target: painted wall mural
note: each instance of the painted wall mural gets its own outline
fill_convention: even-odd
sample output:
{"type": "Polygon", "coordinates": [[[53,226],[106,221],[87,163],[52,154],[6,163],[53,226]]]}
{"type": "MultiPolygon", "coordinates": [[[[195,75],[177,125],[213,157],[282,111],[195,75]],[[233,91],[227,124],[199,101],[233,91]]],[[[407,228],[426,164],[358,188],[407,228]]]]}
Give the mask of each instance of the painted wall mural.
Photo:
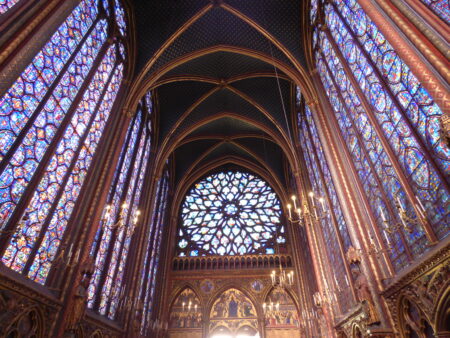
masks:
{"type": "Polygon", "coordinates": [[[171,310],[169,328],[197,329],[202,328],[202,318],[200,302],[199,298],[198,298],[191,288],[187,288],[178,296],[173,305],[171,310]]]}
{"type": "Polygon", "coordinates": [[[236,289],[229,289],[221,294],[213,304],[210,315],[210,332],[214,332],[219,329],[227,329],[234,334],[238,333],[242,328],[246,327],[253,328],[256,332],[258,329],[257,312],[251,300],[240,291],[236,289]]]}
{"type": "Polygon", "coordinates": [[[299,315],[296,307],[290,295],[283,290],[275,289],[267,296],[264,308],[265,308],[265,322],[266,328],[289,328],[296,329],[300,327],[299,315]]]}

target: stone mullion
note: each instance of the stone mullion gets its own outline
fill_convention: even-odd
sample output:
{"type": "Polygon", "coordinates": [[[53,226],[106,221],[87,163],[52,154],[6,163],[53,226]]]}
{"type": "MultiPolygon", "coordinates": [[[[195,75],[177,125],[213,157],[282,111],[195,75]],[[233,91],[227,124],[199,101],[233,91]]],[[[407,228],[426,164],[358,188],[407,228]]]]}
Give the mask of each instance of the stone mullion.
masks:
{"type": "MultiPolygon", "coordinates": [[[[324,270],[322,263],[320,251],[317,246],[317,242],[315,233],[314,229],[314,222],[312,222],[309,216],[305,218],[304,226],[306,230],[307,237],[311,247],[311,252],[313,263],[313,267],[316,275],[316,279],[318,286],[319,291],[323,294],[325,288],[323,284],[325,279],[324,270]]],[[[300,201],[302,201],[304,214],[306,216],[308,210],[311,210],[308,206],[308,198],[305,193],[307,186],[306,182],[309,180],[305,177],[306,169],[304,166],[304,162],[299,163],[301,170],[301,174],[295,176],[296,180],[297,187],[302,187],[300,194],[300,201]]],[[[330,314],[328,307],[323,307],[324,314],[327,319],[327,328],[329,333],[332,334],[333,330],[332,323],[335,317],[332,310],[330,314]]]]}
{"type": "MultiPolygon", "coordinates": [[[[379,82],[382,86],[394,105],[397,109],[414,138],[420,147],[425,158],[436,172],[447,192],[449,192],[450,188],[445,175],[429,153],[433,151],[428,148],[418,133],[416,128],[412,125],[410,120],[406,115],[404,109],[399,105],[398,101],[389,88],[388,84],[371,57],[360,43],[358,38],[353,31],[348,25],[347,22],[334,3],[332,5],[336,13],[347,28],[347,30],[356,45],[357,44],[361,52],[365,57],[367,61],[371,66],[379,82]]],[[[343,66],[347,73],[349,72],[349,78],[361,97],[363,105],[375,127],[378,133],[380,133],[380,139],[384,139],[384,133],[382,132],[378,123],[372,112],[371,106],[360,88],[356,79],[348,66],[347,62],[343,62],[343,66]]],[[[325,32],[337,55],[341,61],[345,59],[330,32],[328,28],[325,28],[325,32]]],[[[411,190],[406,176],[407,193],[413,206],[417,213],[417,203],[414,203],[415,199],[414,193],[408,191],[411,190]],[[408,194],[412,193],[412,197],[408,194]]],[[[425,230],[429,236],[430,241],[433,242],[437,239],[431,228],[425,230]]],[[[392,154],[393,159],[395,159],[394,163],[396,163],[396,156],[394,155],[388,142],[386,141],[388,147],[392,154]]],[[[423,225],[427,228],[426,224],[423,225]]]]}
{"type": "MultiPolygon", "coordinates": [[[[383,147],[406,194],[422,226],[429,241],[433,243],[437,241],[436,236],[429,223],[427,218],[422,218],[420,209],[416,202],[415,203],[416,198],[409,181],[405,175],[399,163],[397,158],[392,149],[372,111],[371,107],[364,94],[359,86],[357,81],[332,36],[329,30],[325,28],[325,33],[348,78],[360,100],[362,107],[364,110],[383,147]]],[[[331,77],[340,96],[339,86],[336,85],[334,77],[332,75],[331,77]]],[[[327,63],[325,63],[330,74],[332,74],[327,63]]],[[[322,52],[323,59],[325,59],[322,52]]]]}
{"type": "MultiPolygon", "coordinates": [[[[111,192],[107,192],[105,203],[107,204],[112,202],[115,193],[118,185],[118,180],[120,175],[120,171],[123,165],[125,159],[126,153],[126,149],[131,145],[129,145],[132,133],[131,129],[133,125],[136,118],[136,114],[128,124],[129,132],[127,132],[127,129],[124,129],[125,135],[123,144],[118,143],[119,151],[118,155],[119,157],[118,161],[112,173],[113,177],[110,186],[111,192]],[[123,151],[120,150],[123,149],[123,151]]],[[[96,260],[101,244],[106,224],[102,224],[100,230],[97,242],[96,243],[96,247],[94,250],[93,257],[94,261],[96,260]]],[[[97,286],[94,297],[94,309],[96,303],[100,301],[100,294],[98,286],[97,286]]],[[[106,265],[104,264],[101,272],[102,276],[106,265]]],[[[95,243],[95,236],[94,241],[95,243]]]]}
{"type": "MultiPolygon", "coordinates": [[[[100,304],[102,291],[105,282],[107,277],[109,267],[113,254],[115,244],[118,238],[120,228],[116,225],[112,231],[111,237],[109,242],[108,251],[103,266],[103,270],[97,286],[96,291],[97,296],[93,307],[94,311],[98,312],[100,304]]],[[[137,155],[139,144],[140,139],[143,128],[143,123],[141,123],[135,143],[132,156],[130,160],[130,166],[128,169],[126,180],[124,183],[123,188],[121,195],[120,201],[124,201],[126,197],[128,188],[131,180],[135,159],[137,155]]],[[[116,223],[119,219],[121,211],[119,211],[114,219],[116,223]]],[[[106,310],[108,310],[109,306],[110,296],[108,296],[106,310]]],[[[126,236],[126,232],[124,229],[124,237],[126,236]]],[[[114,270],[115,272],[117,269],[117,265],[114,270]]],[[[131,136],[132,131],[130,131],[131,136]]],[[[125,241],[125,238],[122,240],[125,241]]],[[[124,157],[126,156],[124,153],[124,157]]]]}
{"type": "MultiPolygon", "coordinates": [[[[45,172],[45,169],[52,156],[56,150],[63,135],[66,130],[84,95],[92,81],[100,65],[103,60],[110,45],[107,42],[100,51],[90,71],[66,115],[57,132],[51,145],[41,161],[40,164],[36,170],[36,173],[45,172]]],[[[83,136],[80,140],[77,151],[74,156],[53,203],[44,222],[38,238],[30,254],[22,273],[27,274],[33,262],[35,256],[42,243],[49,225],[57,206],[57,202],[61,197],[64,191],[64,187],[67,182],[74,167],[79,154],[82,148],[84,141],[88,135],[90,127],[95,118],[95,114],[92,114],[89,124],[83,136]]],[[[27,188],[27,192],[31,192],[23,205],[24,210],[25,210],[31,199],[35,190],[40,182],[40,177],[33,176],[33,179],[27,188]]],[[[100,106],[100,99],[97,103],[96,108],[100,106]]],[[[111,73],[109,80],[112,78],[113,73],[111,73]]],[[[104,92],[106,92],[107,88],[105,85],[104,92]]]]}
{"type": "MultiPolygon", "coordinates": [[[[354,288],[354,284],[353,280],[348,263],[346,259],[346,255],[342,237],[341,233],[338,226],[336,216],[331,207],[333,205],[330,197],[329,190],[325,188],[324,190],[328,204],[330,207],[329,211],[332,218],[332,224],[337,236],[337,239],[341,255],[350,286],[353,298],[353,301],[356,301],[356,294],[354,288]]],[[[305,123],[307,126],[308,133],[310,141],[311,142],[316,161],[316,166],[318,169],[321,180],[324,185],[325,180],[322,167],[319,161],[319,157],[318,156],[317,151],[312,140],[311,128],[306,118],[305,119],[305,123]]],[[[337,195],[338,201],[339,199],[337,195]]]]}
{"type": "MultiPolygon", "coordinates": [[[[146,296],[149,291],[147,288],[152,270],[150,263],[154,248],[154,241],[157,230],[157,225],[154,221],[154,214],[156,209],[160,203],[161,188],[158,184],[159,176],[154,176],[153,185],[153,191],[156,193],[154,198],[149,197],[149,224],[151,228],[149,229],[147,245],[146,246],[144,242],[144,248],[146,248],[143,253],[143,263],[146,264],[145,272],[144,276],[144,280],[141,286],[142,290],[142,301],[144,302],[144,306],[147,306],[147,311],[150,311],[149,305],[150,303],[150,298],[147,299],[147,303],[145,305],[145,300],[146,296]],[[147,262],[145,262],[145,256],[148,251],[147,262]]],[[[144,331],[146,331],[147,323],[148,316],[145,316],[143,325],[144,331]]],[[[152,169],[155,170],[155,167],[152,169]]]]}
{"type": "MultiPolygon", "coordinates": [[[[324,136],[327,140],[329,146],[329,150],[339,172],[339,176],[346,191],[345,192],[349,203],[347,211],[355,227],[349,229],[355,242],[361,243],[364,248],[363,257],[368,259],[362,259],[361,263],[364,271],[366,271],[372,293],[377,296],[375,298],[377,306],[381,311],[381,313],[387,314],[391,323],[394,323],[387,309],[386,305],[378,294],[379,291],[384,289],[380,275],[380,269],[379,262],[366,252],[369,245],[367,241],[367,228],[360,223],[364,215],[363,210],[367,213],[371,224],[371,228],[377,233],[376,221],[373,215],[370,211],[370,205],[367,200],[365,193],[348,149],[345,145],[345,141],[339,131],[339,127],[333,113],[331,114],[329,120],[323,112],[328,111],[333,112],[333,108],[329,102],[324,88],[320,79],[316,73],[313,79],[318,88],[319,96],[324,107],[320,108],[315,105],[309,107],[313,107],[319,122],[316,126],[321,129],[324,136]],[[351,177],[347,176],[347,168],[351,171],[351,177]],[[342,149],[342,156],[335,150],[342,149]],[[356,185],[357,191],[353,190],[352,183],[356,185]],[[363,205],[355,202],[362,199],[363,205]],[[334,142],[333,136],[337,138],[337,143],[334,142]],[[347,162],[342,163],[343,157],[347,162]],[[332,134],[331,130],[337,131],[332,134]],[[369,278],[374,275],[376,278],[369,278]],[[327,124],[331,122],[331,127],[327,124]],[[372,280],[377,283],[370,282],[372,280]]],[[[383,255],[391,276],[395,274],[389,257],[386,250],[383,249],[383,255]]],[[[383,241],[379,240],[379,244],[383,245],[383,241]]]]}
{"type": "Polygon", "coordinates": [[[36,55],[48,41],[53,34],[67,18],[72,12],[75,7],[79,4],[80,0],[52,0],[40,7],[26,12],[23,18],[16,20],[13,25],[5,30],[0,25],[0,29],[3,34],[0,38],[0,97],[5,93],[20,75],[23,71],[32,61],[36,55]]]}
{"type": "MultiPolygon", "coordinates": [[[[145,263],[146,250],[145,250],[149,232],[147,230],[152,221],[149,221],[149,214],[151,217],[152,208],[151,204],[154,188],[154,182],[151,175],[153,170],[153,166],[151,163],[147,169],[144,179],[143,194],[141,204],[144,211],[141,225],[137,234],[138,241],[135,255],[131,253],[132,257],[137,257],[137,260],[132,262],[131,272],[129,274],[126,281],[124,295],[130,294],[130,299],[138,299],[139,304],[144,304],[145,294],[146,277],[148,273],[148,268],[145,268],[143,275],[144,279],[142,277],[141,270],[144,269],[145,263]]],[[[129,331],[133,321],[131,313],[123,313],[122,315],[125,326],[125,330],[129,331]]],[[[154,151],[152,148],[148,160],[150,163],[154,157],[154,151]]],[[[146,317],[142,311],[142,317],[139,326],[143,320],[144,321],[146,317]]],[[[151,134],[150,136],[150,143],[151,141],[151,134]]]]}
{"type": "Polygon", "coordinates": [[[110,113],[111,119],[105,127],[105,131],[95,155],[96,158],[92,164],[94,173],[90,174],[89,182],[86,181],[79,198],[82,202],[78,214],[72,217],[80,225],[78,233],[74,228],[74,252],[77,251],[76,243],[80,244],[80,256],[79,261],[75,263],[73,270],[68,269],[67,275],[64,279],[63,291],[60,298],[64,301],[64,310],[59,317],[59,328],[55,336],[62,336],[65,326],[65,322],[71,313],[71,306],[75,298],[74,295],[77,289],[73,285],[79,285],[82,276],[81,269],[84,263],[93,263],[95,258],[90,255],[90,249],[95,238],[96,232],[96,228],[94,225],[98,224],[102,213],[101,209],[97,208],[97,205],[103,205],[108,197],[108,190],[103,187],[109,187],[113,178],[115,167],[113,163],[117,161],[117,158],[120,154],[120,146],[126,134],[126,127],[130,119],[126,114],[119,113],[119,107],[121,106],[127,90],[126,84],[122,83],[122,87],[119,91],[110,113]],[[92,226],[84,226],[85,223],[92,226]]]}
{"type": "MultiPolygon", "coordinates": [[[[306,275],[300,272],[308,270],[306,264],[304,260],[304,256],[300,254],[306,248],[300,248],[299,243],[301,243],[299,232],[301,231],[300,226],[296,227],[292,222],[285,221],[288,225],[289,232],[291,240],[290,242],[292,249],[292,253],[296,270],[295,277],[296,282],[297,280],[297,291],[301,297],[302,302],[299,304],[306,313],[307,308],[313,309],[313,303],[311,297],[307,297],[308,293],[310,296],[312,293],[311,286],[305,276],[306,275]]],[[[305,324],[305,329],[307,330],[307,334],[312,336],[313,332],[309,321],[302,317],[302,319],[305,324]]]]}
{"type": "MultiPolygon", "coordinates": [[[[101,48],[79,91],[76,95],[68,111],[55,134],[50,144],[35,171],[25,191],[16,206],[12,215],[4,229],[7,233],[0,241],[0,256],[3,256],[6,249],[15,229],[22,216],[22,211],[25,210],[33,195],[40,181],[42,175],[57,147],[81,100],[86,90],[90,84],[110,44],[105,43],[101,48]]],[[[37,250],[43,240],[44,234],[47,229],[50,219],[48,215],[41,229],[41,232],[28,258],[28,260],[23,270],[23,274],[26,274],[31,265],[37,250]]],[[[57,206],[53,205],[52,210],[57,206]]]]}
{"type": "MultiPolygon", "coordinates": [[[[129,212],[125,219],[124,224],[124,235],[123,240],[120,246],[117,264],[112,280],[115,281],[118,273],[120,262],[120,258],[122,255],[125,245],[127,234],[128,228],[127,224],[131,221],[132,223],[132,217],[131,213],[133,208],[133,202],[138,188],[139,178],[139,174],[141,171],[143,165],[145,153],[145,148],[147,141],[144,141],[144,147],[142,150],[140,159],[137,159],[137,154],[132,164],[137,160],[139,161],[139,168],[137,174],[135,178],[136,182],[130,199],[129,212]]],[[[140,153],[139,152],[139,147],[141,139],[143,136],[145,128],[145,118],[142,124],[143,128],[139,137],[136,142],[136,154],[140,153]]],[[[112,295],[107,302],[106,309],[106,313],[108,313],[110,309],[113,295],[112,295]]],[[[124,264],[124,269],[127,270],[127,266],[128,258],[126,256],[124,264]]],[[[122,281],[122,286],[125,281],[126,271],[124,271],[124,277],[122,281]]],[[[111,290],[113,290],[118,287],[113,281],[114,285],[111,290]]],[[[132,248],[132,241],[130,238],[130,248],[132,248]]],[[[148,135],[144,136],[148,139],[148,135]]],[[[128,252],[127,256],[131,253],[128,252]]],[[[131,170],[131,176],[133,171],[131,170]]]]}
{"type": "MultiPolygon", "coordinates": [[[[349,118],[353,128],[355,137],[357,138],[362,150],[373,173],[381,192],[383,201],[388,209],[389,214],[394,218],[397,213],[393,210],[389,199],[387,196],[382,183],[373,164],[369,159],[371,159],[367,151],[361,136],[358,130],[356,129],[353,118],[349,118]]],[[[335,79],[331,72],[331,71],[327,62],[324,62],[337,93],[342,104],[347,108],[344,98],[343,98],[335,79]]],[[[411,251],[402,231],[397,231],[400,236],[403,245],[409,261],[411,262],[413,258],[411,251]]],[[[378,242],[382,245],[384,250],[384,243],[382,239],[379,231],[378,226],[373,228],[377,236],[378,242]]],[[[376,219],[375,215],[374,217],[371,207],[366,211],[371,214],[374,219],[376,219]]],[[[324,55],[321,52],[323,60],[326,60],[324,55]]]]}
{"type": "MultiPolygon", "coordinates": [[[[309,205],[308,212],[304,214],[310,222],[316,246],[319,240],[322,251],[317,247],[319,256],[322,266],[322,275],[324,279],[324,283],[330,291],[335,289],[330,287],[331,286],[327,281],[331,279],[326,277],[332,275],[329,267],[333,265],[330,263],[330,259],[326,250],[326,244],[325,240],[323,236],[323,231],[318,229],[322,224],[321,220],[315,220],[313,215],[315,207],[312,203],[309,203],[308,197],[306,201],[309,205]]],[[[307,168],[304,169],[304,175],[306,182],[309,182],[310,191],[313,191],[313,183],[310,179],[308,173],[307,168]]],[[[337,302],[338,312],[342,314],[342,309],[339,300],[337,302]]],[[[338,316],[334,312],[335,308],[332,308],[330,303],[332,311],[334,319],[338,316]]],[[[326,294],[323,292],[326,288],[321,292],[321,295],[326,294]]],[[[334,284],[334,281],[331,283],[334,284]]]]}
{"type": "Polygon", "coordinates": [[[419,1],[401,0],[392,0],[388,3],[381,2],[378,4],[396,25],[408,38],[411,42],[432,65],[445,80],[450,81],[450,74],[448,71],[448,60],[450,53],[448,46],[448,36],[450,36],[450,27],[442,25],[442,20],[423,4],[419,1]],[[430,46],[431,41],[434,46],[430,46]],[[399,15],[398,11],[402,12],[399,15]]]}
{"type": "MultiPolygon", "coordinates": [[[[86,139],[89,135],[89,132],[93,122],[95,119],[99,108],[102,103],[111,81],[117,68],[117,61],[112,69],[108,79],[106,82],[98,101],[97,102],[94,109],[94,113],[91,118],[82,137],[80,139],[79,144],[77,150],[69,167],[65,177],[61,184],[60,190],[56,198],[54,203],[55,207],[60,198],[66,184],[69,179],[75,165],[78,159],[79,154],[83,146],[86,139]]],[[[71,241],[66,239],[71,237],[72,227],[71,217],[66,227],[65,234],[61,242],[62,243],[68,242],[65,244],[60,244],[59,251],[63,248],[67,248],[69,242],[71,241]]],[[[47,285],[51,285],[54,277],[54,272],[52,268],[49,273],[47,285]]],[[[54,210],[50,213],[53,214],[54,210]]],[[[58,257],[58,253],[57,255],[54,257],[58,257]]],[[[79,195],[81,195],[81,191],[79,195]]],[[[67,252],[64,253],[67,254],[67,252]]]]}
{"type": "Polygon", "coordinates": [[[450,32],[449,26],[436,14],[433,11],[420,1],[414,0],[415,1],[407,0],[402,1],[396,0],[392,0],[388,2],[376,0],[375,1],[384,12],[407,37],[411,42],[432,65],[448,83],[450,76],[448,69],[448,55],[449,57],[448,43],[450,32]],[[431,47],[430,41],[436,48],[431,47]]]}
{"type": "MultiPolygon", "coordinates": [[[[383,16],[379,9],[375,7],[371,0],[357,0],[361,7],[374,23],[379,30],[390,43],[401,59],[406,63],[422,85],[430,94],[434,99],[436,103],[444,113],[450,114],[450,104],[449,106],[450,95],[448,89],[447,84],[442,82],[429,68],[428,66],[409,44],[383,16]]],[[[377,3],[385,7],[385,0],[377,0],[377,3]]]]}
{"type": "MultiPolygon", "coordinates": [[[[93,23],[81,40],[68,60],[59,73],[55,78],[53,82],[49,87],[46,93],[40,102],[37,106],[33,114],[29,118],[27,122],[21,130],[18,135],[14,142],[8,151],[5,155],[0,163],[0,172],[2,172],[10,161],[12,157],[17,149],[24,141],[25,137],[46,104],[48,100],[52,95],[55,89],[59,84],[61,79],[69,68],[73,61],[92,32],[96,25],[100,20],[98,17],[93,23]]],[[[91,70],[95,68],[92,67],[91,70]]]]}

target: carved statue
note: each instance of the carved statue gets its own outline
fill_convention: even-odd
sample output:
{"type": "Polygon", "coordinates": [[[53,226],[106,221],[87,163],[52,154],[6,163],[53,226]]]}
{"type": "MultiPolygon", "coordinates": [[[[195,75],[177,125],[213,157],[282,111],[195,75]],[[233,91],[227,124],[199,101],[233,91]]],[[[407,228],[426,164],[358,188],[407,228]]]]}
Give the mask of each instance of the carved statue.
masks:
{"type": "Polygon", "coordinates": [[[367,279],[363,273],[358,269],[353,269],[352,271],[355,282],[354,284],[359,302],[361,302],[364,310],[367,316],[368,325],[378,324],[380,321],[372,296],[370,292],[369,285],[367,279]]]}
{"type": "Polygon", "coordinates": [[[67,331],[73,331],[77,329],[77,327],[83,318],[85,313],[87,293],[89,286],[91,277],[94,271],[94,263],[90,257],[84,261],[80,271],[82,278],[75,290],[74,299],[71,311],[68,317],[67,324],[67,331]]]}

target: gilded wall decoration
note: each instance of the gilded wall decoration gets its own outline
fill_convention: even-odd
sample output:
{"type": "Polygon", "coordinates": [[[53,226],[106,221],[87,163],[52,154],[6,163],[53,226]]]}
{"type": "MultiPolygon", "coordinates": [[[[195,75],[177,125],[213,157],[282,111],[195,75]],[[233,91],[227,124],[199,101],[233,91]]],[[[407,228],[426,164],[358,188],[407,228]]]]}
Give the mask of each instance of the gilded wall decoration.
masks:
{"type": "Polygon", "coordinates": [[[169,328],[197,329],[202,327],[202,321],[201,304],[199,299],[192,289],[187,288],[179,294],[172,306],[170,314],[169,328]]]}
{"type": "Polygon", "coordinates": [[[210,332],[213,332],[220,328],[226,328],[232,333],[237,333],[242,328],[246,327],[246,326],[258,331],[258,323],[256,310],[251,300],[240,291],[236,289],[228,289],[219,296],[212,306],[210,316],[210,332]]]}
{"type": "Polygon", "coordinates": [[[267,296],[265,304],[265,324],[266,328],[296,328],[300,327],[299,315],[296,307],[291,297],[286,291],[279,289],[275,289],[267,296]]]}

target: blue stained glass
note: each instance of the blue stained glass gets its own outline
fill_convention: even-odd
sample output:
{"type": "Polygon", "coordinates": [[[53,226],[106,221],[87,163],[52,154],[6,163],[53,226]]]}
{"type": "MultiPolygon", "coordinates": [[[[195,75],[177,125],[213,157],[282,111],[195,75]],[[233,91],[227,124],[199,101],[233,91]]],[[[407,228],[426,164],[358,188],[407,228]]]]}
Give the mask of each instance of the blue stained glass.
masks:
{"type": "Polygon", "coordinates": [[[0,203],[0,214],[6,224],[16,204],[22,195],[51,142],[57,130],[61,124],[75,97],[84,81],[87,74],[91,68],[95,58],[106,40],[106,20],[101,20],[86,41],[56,88],[31,127],[26,133],[24,142],[17,147],[10,161],[5,167],[4,171],[0,175],[0,194],[1,198],[0,203]]]}
{"type": "Polygon", "coordinates": [[[412,188],[424,207],[438,238],[444,238],[448,233],[448,225],[450,221],[450,200],[448,192],[433,164],[425,158],[424,152],[432,153],[435,161],[445,177],[449,177],[450,169],[450,151],[435,126],[442,113],[406,65],[401,60],[370,19],[356,2],[348,1],[340,1],[336,3],[343,16],[347,21],[348,26],[344,23],[331,5],[326,6],[326,21],[336,42],[345,58],[349,60],[349,65],[365,96],[375,109],[374,114],[406,175],[410,179],[412,188]],[[374,64],[386,80],[389,87],[392,91],[392,95],[386,92],[382,84],[382,80],[377,74],[370,61],[374,64]],[[424,150],[415,137],[408,123],[413,126],[428,148],[424,150]],[[371,60],[367,59],[363,50],[358,44],[359,42],[370,56],[371,60]],[[348,27],[352,29],[359,41],[354,40],[348,27]],[[406,120],[399,109],[404,109],[406,120]],[[397,99],[400,106],[394,104],[397,99]],[[430,181],[436,183],[431,186],[430,181]]]}
{"type": "Polygon", "coordinates": [[[428,7],[437,15],[447,24],[450,25],[450,14],[449,1],[447,0],[419,0],[423,3],[428,7]]]}
{"type": "Polygon", "coordinates": [[[0,0],[0,15],[5,13],[10,9],[15,6],[15,5],[21,1],[22,0],[0,0]]]}
{"type": "Polygon", "coordinates": [[[38,105],[47,93],[49,88],[73,53],[81,40],[91,26],[97,14],[97,7],[94,0],[89,1],[84,1],[74,9],[72,13],[58,29],[43,48],[36,56],[27,68],[0,100],[0,159],[1,161],[11,147],[18,135],[34,112],[38,105]]]}
{"type": "Polygon", "coordinates": [[[152,218],[152,222],[149,228],[150,234],[145,263],[145,269],[143,270],[142,281],[139,299],[143,300],[143,313],[147,313],[147,316],[143,316],[141,326],[141,333],[144,334],[148,329],[149,319],[153,311],[153,304],[156,281],[156,276],[158,268],[160,249],[161,237],[163,230],[164,217],[166,213],[168,189],[168,172],[166,171],[162,178],[158,181],[157,188],[157,194],[158,198],[155,198],[152,218]]]}
{"type": "Polygon", "coordinates": [[[190,246],[183,248],[179,245],[179,253],[184,252],[190,255],[235,255],[265,253],[265,246],[272,247],[277,230],[282,233],[284,228],[280,227],[281,208],[278,198],[269,185],[261,179],[249,173],[229,171],[211,175],[196,183],[186,196],[181,209],[182,215],[182,223],[181,230],[190,246]]]}
{"type": "MultiPolygon", "coordinates": [[[[123,144],[119,165],[116,170],[115,177],[111,186],[108,200],[110,208],[108,212],[108,217],[104,217],[98,226],[98,233],[103,235],[93,245],[93,249],[99,245],[99,248],[95,258],[95,268],[88,291],[88,307],[94,306],[94,300],[100,279],[105,268],[104,264],[109,250],[114,245],[111,241],[115,227],[113,226],[119,221],[121,209],[123,205],[122,195],[124,191],[127,175],[132,164],[131,162],[132,154],[137,142],[141,121],[141,114],[138,114],[131,124],[127,132],[129,141],[123,144]]],[[[119,231],[119,235],[123,235],[123,231],[119,231]]],[[[103,307],[107,306],[104,302],[103,307]]]]}
{"type": "Polygon", "coordinates": [[[115,9],[116,21],[118,25],[120,31],[123,36],[127,35],[126,34],[126,27],[125,16],[125,12],[120,1],[121,0],[115,0],[115,9]]]}
{"type": "Polygon", "coordinates": [[[351,241],[349,236],[347,227],[328,166],[311,112],[306,106],[304,112],[299,112],[299,139],[302,146],[309,178],[316,198],[321,197],[317,204],[317,214],[321,217],[321,221],[327,254],[330,263],[333,267],[334,275],[334,280],[337,288],[345,290],[339,293],[339,302],[344,312],[348,310],[352,305],[352,295],[349,288],[348,279],[346,271],[344,257],[342,256],[338,236],[333,225],[335,221],[343,244],[342,251],[346,252],[351,245],[351,241]],[[334,220],[330,212],[327,212],[330,208],[328,203],[331,203],[331,207],[335,216],[334,220]]]}
{"type": "MultiPolygon", "coordinates": [[[[39,233],[51,210],[50,206],[54,204],[56,198],[61,188],[65,181],[70,169],[70,165],[75,156],[89,126],[94,122],[95,114],[95,108],[101,96],[105,86],[115,64],[115,46],[109,48],[109,50],[85,93],[74,114],[71,121],[58,145],[55,153],[51,159],[45,171],[29,205],[24,212],[28,217],[27,221],[18,226],[16,234],[13,236],[12,243],[14,243],[18,240],[17,236],[24,236],[28,238],[26,247],[19,248],[12,244],[7,250],[3,262],[11,268],[17,271],[21,271],[36,240],[36,236],[31,236],[30,232],[35,233],[39,233]],[[18,251],[22,252],[21,258],[13,259],[18,251]],[[17,250],[16,254],[13,253],[17,250]]],[[[53,256],[57,247],[54,237],[50,242],[53,243],[51,247],[54,252],[48,252],[51,249],[46,245],[41,246],[39,250],[47,253],[46,260],[50,266],[49,257],[53,256]]],[[[45,282],[45,277],[48,273],[41,273],[42,277],[37,280],[41,283],[45,282]]],[[[74,187],[71,185],[72,196],[76,195],[74,187]]],[[[59,227],[60,231],[63,231],[64,227],[60,222],[59,227]]],[[[88,130],[94,134],[95,130],[88,130]]],[[[64,211],[69,212],[68,208],[64,211]]],[[[98,126],[97,122],[94,126],[98,126]]]]}
{"type": "MultiPolygon", "coordinates": [[[[394,210],[391,205],[387,208],[384,197],[387,193],[379,183],[380,179],[378,175],[385,166],[390,166],[388,162],[381,164],[380,160],[385,159],[385,156],[380,156],[376,168],[368,159],[363,147],[373,142],[361,144],[357,132],[354,128],[351,116],[360,110],[360,113],[355,116],[362,116],[364,112],[361,109],[359,100],[354,96],[350,97],[357,99],[353,102],[350,98],[345,101],[346,106],[341,99],[329,73],[322,56],[316,53],[317,66],[323,84],[326,90],[338,122],[344,141],[347,146],[356,170],[362,184],[378,226],[381,231],[385,228],[383,219],[385,219],[391,224],[392,220],[396,221],[396,214],[392,214],[389,210],[394,210]],[[350,105],[351,109],[349,114],[346,105],[350,105]]],[[[399,269],[405,266],[408,262],[407,256],[401,238],[393,234],[385,234],[384,239],[386,245],[390,246],[393,242],[395,248],[389,252],[394,266],[399,269]]],[[[398,184],[395,184],[395,176],[392,176],[390,169],[387,174],[381,176],[381,183],[385,182],[384,186],[389,189],[398,189],[398,184]]],[[[331,64],[336,59],[331,57],[332,50],[329,44],[325,44],[325,36],[321,40],[323,44],[323,51],[328,60],[331,64]]],[[[374,149],[379,149],[379,147],[368,147],[374,149]]],[[[374,139],[374,144],[379,143],[374,139]]],[[[396,190],[394,190],[390,193],[396,193],[396,190]]],[[[334,65],[338,64],[337,60],[334,65]]],[[[375,236],[372,232],[371,236],[375,236]]]]}

